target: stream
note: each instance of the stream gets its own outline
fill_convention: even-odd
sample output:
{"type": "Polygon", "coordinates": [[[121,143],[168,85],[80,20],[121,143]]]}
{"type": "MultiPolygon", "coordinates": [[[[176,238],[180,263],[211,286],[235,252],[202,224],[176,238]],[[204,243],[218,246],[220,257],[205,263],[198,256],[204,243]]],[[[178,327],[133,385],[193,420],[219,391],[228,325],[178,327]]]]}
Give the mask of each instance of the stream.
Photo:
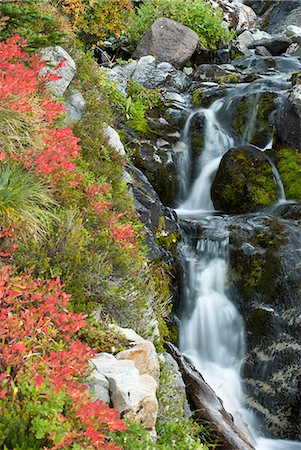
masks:
{"type": "MultiPolygon", "coordinates": [[[[229,87],[223,97],[215,100],[209,108],[190,109],[187,113],[187,120],[181,136],[182,153],[179,158],[179,185],[180,193],[178,205],[176,210],[182,230],[183,242],[180,249],[183,271],[183,283],[180,319],[180,351],[191,361],[222,400],[226,410],[232,414],[234,421],[247,435],[257,450],[301,450],[301,443],[276,439],[259,434],[260,425],[253,412],[244,406],[244,393],[240,374],[246,349],[245,324],[239,312],[227,292],[227,276],[229,268],[229,223],[235,219],[215,211],[210,196],[210,187],[223,155],[232,147],[249,144],[256,127],[257,106],[261,95],[266,92],[272,92],[277,95],[290,87],[290,73],[301,64],[293,58],[279,58],[278,68],[273,74],[262,77],[252,82],[238,84],[234,87],[229,87]],[[243,132],[239,134],[232,129],[230,122],[234,100],[247,95],[252,98],[243,132]],[[203,118],[203,150],[196,160],[191,151],[191,123],[197,115],[203,118]],[[191,175],[193,170],[197,173],[193,180],[191,175]],[[193,229],[194,233],[189,233],[189,229],[193,229]],[[199,231],[195,234],[196,227],[199,231]]],[[[284,189],[277,169],[272,165],[279,203],[285,203],[284,189]]],[[[264,151],[272,146],[272,129],[260,151],[264,151]]]]}

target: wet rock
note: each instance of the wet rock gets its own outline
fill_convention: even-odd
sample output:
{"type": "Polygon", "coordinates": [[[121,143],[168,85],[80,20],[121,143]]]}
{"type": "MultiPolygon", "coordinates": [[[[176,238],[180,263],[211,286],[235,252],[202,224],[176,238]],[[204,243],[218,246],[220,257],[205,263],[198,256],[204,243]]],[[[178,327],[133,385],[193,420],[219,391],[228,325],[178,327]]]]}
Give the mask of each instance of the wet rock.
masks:
{"type": "Polygon", "coordinates": [[[177,195],[178,186],[177,185],[177,162],[175,153],[173,152],[172,145],[163,148],[159,148],[149,140],[141,140],[138,145],[135,157],[135,163],[146,176],[153,186],[159,197],[162,202],[167,205],[172,205],[177,195]]]}
{"type": "Polygon", "coordinates": [[[155,260],[162,259],[168,264],[172,273],[175,269],[175,263],[170,252],[159,245],[157,241],[157,235],[160,225],[164,224],[164,232],[167,238],[177,233],[177,225],[176,220],[171,211],[171,210],[163,205],[153,187],[145,176],[140,170],[133,166],[128,165],[126,169],[131,176],[128,184],[133,193],[136,210],[145,226],[146,242],[148,249],[148,255],[151,260],[155,260]]]}
{"type": "Polygon", "coordinates": [[[300,205],[283,205],[273,208],[273,215],[236,217],[232,222],[230,228],[230,294],[240,311],[246,323],[247,350],[243,371],[247,405],[253,409],[262,423],[266,423],[266,428],[258,431],[269,433],[275,437],[287,439],[300,440],[300,410],[301,403],[299,366],[301,358],[301,346],[299,342],[301,327],[300,288],[301,284],[300,263],[300,205]],[[283,218],[276,217],[279,213],[283,218]]]}
{"type": "Polygon", "coordinates": [[[86,103],[85,100],[82,95],[77,89],[71,88],[70,87],[70,91],[66,101],[65,106],[67,110],[67,121],[72,123],[76,123],[80,121],[82,117],[85,107],[86,103]]]}
{"type": "MultiPolygon", "coordinates": [[[[233,99],[233,103],[235,112],[234,116],[230,119],[232,127],[243,139],[253,145],[264,148],[268,145],[272,137],[273,131],[273,116],[276,106],[275,102],[277,98],[277,94],[272,92],[256,93],[252,92],[248,93],[242,95],[233,99]]],[[[271,85],[271,92],[273,88],[271,85]]]]}
{"type": "Polygon", "coordinates": [[[59,97],[63,95],[71,82],[76,72],[76,65],[74,61],[71,57],[62,47],[58,46],[54,46],[52,47],[48,47],[40,50],[41,57],[47,64],[40,72],[41,76],[47,75],[57,75],[59,78],[56,80],[47,82],[47,86],[51,89],[55,97],[59,97]]]}
{"type": "Polygon", "coordinates": [[[191,82],[189,77],[185,75],[182,71],[175,69],[169,62],[161,62],[155,59],[155,57],[149,55],[141,58],[137,61],[133,61],[128,64],[122,65],[117,65],[113,68],[108,70],[108,74],[109,78],[118,83],[120,89],[124,92],[126,91],[127,81],[131,79],[141,84],[147,88],[163,88],[170,91],[183,92],[188,87],[191,82]]]}
{"type": "Polygon", "coordinates": [[[245,4],[250,4],[250,6],[256,10],[261,16],[261,28],[270,33],[274,34],[279,33],[283,33],[288,25],[293,25],[300,26],[301,20],[301,8],[299,0],[281,1],[283,0],[274,0],[268,3],[265,1],[258,2],[250,0],[246,0],[245,4]]]}
{"type": "Polygon", "coordinates": [[[258,40],[256,40],[251,43],[248,48],[264,47],[274,56],[278,56],[286,52],[286,51],[292,43],[292,39],[282,36],[273,36],[270,38],[266,38],[258,40]]]}
{"type": "Polygon", "coordinates": [[[228,213],[244,213],[255,210],[262,206],[271,204],[277,200],[277,189],[272,170],[268,157],[262,152],[254,147],[248,146],[247,147],[235,148],[231,149],[223,156],[218,170],[211,187],[211,196],[215,209],[228,213]]]}
{"type": "Polygon", "coordinates": [[[292,25],[288,25],[285,31],[285,36],[289,38],[294,42],[300,45],[301,45],[301,28],[298,26],[292,25]]]}
{"type": "Polygon", "coordinates": [[[197,67],[194,73],[192,79],[195,81],[208,81],[220,83],[237,83],[238,79],[235,71],[235,67],[230,65],[203,64],[202,64],[197,67]]]}
{"type": "Polygon", "coordinates": [[[187,27],[173,20],[166,18],[158,18],[143,36],[132,56],[137,60],[143,56],[152,55],[159,61],[163,61],[171,63],[174,67],[179,69],[182,68],[191,57],[196,49],[199,39],[196,33],[187,27]]]}
{"type": "Polygon", "coordinates": [[[219,448],[222,450],[254,450],[254,448],[240,429],[235,426],[230,415],[225,410],[220,400],[208,384],[204,380],[201,374],[197,371],[193,365],[186,361],[175,346],[169,343],[167,346],[167,350],[176,361],[179,366],[186,388],[187,395],[193,407],[196,417],[209,423],[211,427],[215,430],[219,440],[219,448]]]}
{"type": "Polygon", "coordinates": [[[277,135],[281,142],[293,148],[297,149],[301,152],[301,126],[300,128],[301,120],[301,85],[296,85],[292,90],[278,110],[276,116],[275,121],[276,131],[277,135]]]}

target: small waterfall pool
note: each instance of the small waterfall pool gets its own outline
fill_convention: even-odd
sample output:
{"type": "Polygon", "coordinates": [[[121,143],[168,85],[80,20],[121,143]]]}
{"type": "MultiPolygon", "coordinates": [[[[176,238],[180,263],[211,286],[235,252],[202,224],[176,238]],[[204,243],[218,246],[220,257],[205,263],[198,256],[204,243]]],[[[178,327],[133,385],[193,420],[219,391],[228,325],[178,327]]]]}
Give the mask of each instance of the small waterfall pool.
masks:
{"type": "MultiPolygon", "coordinates": [[[[232,414],[235,422],[247,435],[257,450],[301,450],[301,443],[297,442],[273,439],[258,435],[255,416],[244,407],[242,382],[240,375],[245,349],[245,328],[243,319],[227,294],[228,250],[228,231],[224,218],[215,211],[210,196],[211,183],[224,153],[233,146],[247,144],[252,134],[256,122],[257,106],[260,93],[265,91],[267,86],[273,85],[273,89],[277,92],[287,88],[288,84],[279,74],[274,77],[230,88],[224,98],[216,100],[208,109],[201,108],[190,112],[182,136],[183,152],[179,162],[180,194],[181,200],[176,211],[181,220],[189,223],[196,222],[202,229],[202,236],[193,239],[183,228],[183,241],[181,253],[184,277],[183,284],[183,293],[180,322],[180,350],[191,361],[222,400],[226,410],[232,414]],[[230,113],[233,97],[247,93],[254,96],[249,113],[249,119],[241,136],[232,130],[228,120],[230,113]],[[202,115],[204,119],[203,135],[204,139],[203,149],[197,162],[198,174],[190,187],[189,182],[191,171],[191,156],[189,135],[191,123],[195,115],[202,115]]],[[[279,202],[285,202],[284,190],[278,171],[272,163],[274,178],[278,188],[279,202]]],[[[268,140],[272,142],[272,133],[268,140]]]]}

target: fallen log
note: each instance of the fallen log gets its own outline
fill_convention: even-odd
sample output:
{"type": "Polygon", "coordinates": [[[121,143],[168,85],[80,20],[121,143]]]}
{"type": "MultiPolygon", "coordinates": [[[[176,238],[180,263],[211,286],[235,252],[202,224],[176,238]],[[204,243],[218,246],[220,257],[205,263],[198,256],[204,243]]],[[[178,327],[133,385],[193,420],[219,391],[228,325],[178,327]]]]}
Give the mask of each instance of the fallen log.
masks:
{"type": "Polygon", "coordinates": [[[220,400],[216,395],[212,388],[206,383],[201,374],[197,371],[193,365],[188,362],[176,347],[169,342],[166,346],[167,350],[177,362],[186,387],[187,396],[195,413],[195,417],[209,422],[211,427],[216,433],[220,441],[218,448],[221,450],[254,450],[254,447],[244,433],[235,425],[231,416],[224,408],[220,400]]]}

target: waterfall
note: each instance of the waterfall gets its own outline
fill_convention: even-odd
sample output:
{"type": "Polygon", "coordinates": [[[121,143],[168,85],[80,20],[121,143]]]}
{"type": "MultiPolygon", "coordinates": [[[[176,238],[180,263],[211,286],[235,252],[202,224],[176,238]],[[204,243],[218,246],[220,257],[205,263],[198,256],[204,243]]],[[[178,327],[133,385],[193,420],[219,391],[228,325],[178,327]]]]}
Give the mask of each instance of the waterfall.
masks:
{"type": "MultiPolygon", "coordinates": [[[[246,409],[243,402],[243,392],[240,374],[245,348],[245,331],[243,319],[227,294],[228,252],[228,233],[223,217],[216,216],[210,197],[211,183],[224,153],[235,145],[247,143],[255,126],[257,109],[258,93],[255,94],[255,99],[249,112],[250,116],[243,135],[238,137],[229,126],[227,119],[232,103],[231,96],[240,94],[250,86],[242,85],[230,89],[229,95],[216,101],[207,109],[201,108],[189,114],[182,140],[185,144],[186,157],[189,158],[189,131],[194,114],[202,114],[205,120],[204,131],[204,147],[198,163],[200,172],[189,191],[187,183],[185,188],[186,196],[177,209],[177,215],[190,224],[193,220],[202,226],[202,237],[192,238],[183,230],[184,241],[181,250],[183,269],[184,274],[182,308],[180,320],[180,350],[191,361],[222,400],[226,410],[231,413],[236,424],[243,429],[250,439],[255,438],[255,449],[260,450],[300,450],[301,444],[297,442],[273,439],[258,436],[256,422],[251,412],[246,409]]],[[[280,200],[285,200],[284,191],[277,168],[272,164],[274,176],[277,183],[280,200]]],[[[190,171],[191,162],[183,159],[181,176],[184,177],[184,165],[190,171]]]]}

